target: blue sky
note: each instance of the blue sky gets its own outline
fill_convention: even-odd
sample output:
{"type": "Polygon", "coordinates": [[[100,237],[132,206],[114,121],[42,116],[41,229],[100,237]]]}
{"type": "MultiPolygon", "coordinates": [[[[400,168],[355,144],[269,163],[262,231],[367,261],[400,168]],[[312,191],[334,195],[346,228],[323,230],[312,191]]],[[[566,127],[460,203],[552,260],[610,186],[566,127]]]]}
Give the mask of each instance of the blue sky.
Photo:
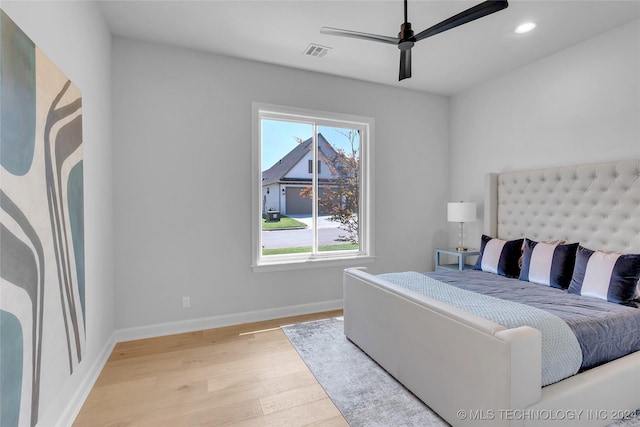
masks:
{"type": "MultiPolygon", "coordinates": [[[[262,120],[262,138],[263,142],[262,153],[262,171],[266,170],[272,166],[281,159],[297,145],[296,137],[305,140],[312,136],[312,125],[308,124],[269,120],[262,120]]],[[[351,149],[348,139],[333,128],[320,126],[319,125],[318,130],[335,148],[342,148],[348,153],[351,149]]]]}

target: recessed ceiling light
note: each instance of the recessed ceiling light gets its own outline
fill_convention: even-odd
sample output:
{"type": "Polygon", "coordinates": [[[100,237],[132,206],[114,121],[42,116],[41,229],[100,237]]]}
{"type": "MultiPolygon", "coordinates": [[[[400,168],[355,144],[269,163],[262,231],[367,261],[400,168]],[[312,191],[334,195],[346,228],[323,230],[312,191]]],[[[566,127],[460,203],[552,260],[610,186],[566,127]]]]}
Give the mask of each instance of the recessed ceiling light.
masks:
{"type": "Polygon", "coordinates": [[[526,33],[532,31],[536,26],[536,24],[532,22],[527,22],[529,23],[524,23],[518,26],[515,30],[515,32],[519,34],[524,33],[526,33]]]}

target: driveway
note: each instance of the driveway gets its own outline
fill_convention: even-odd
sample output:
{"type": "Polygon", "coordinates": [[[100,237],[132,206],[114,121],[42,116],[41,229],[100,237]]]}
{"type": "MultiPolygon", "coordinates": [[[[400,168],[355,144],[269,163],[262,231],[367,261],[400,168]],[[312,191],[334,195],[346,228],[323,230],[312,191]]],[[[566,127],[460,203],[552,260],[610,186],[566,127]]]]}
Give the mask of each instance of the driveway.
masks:
{"type": "MultiPolygon", "coordinates": [[[[311,227],[312,220],[311,216],[293,215],[288,216],[308,225],[308,228],[295,230],[274,230],[262,232],[262,244],[265,249],[274,249],[304,246],[311,246],[312,242],[313,230],[311,227]]],[[[345,231],[338,228],[340,223],[328,220],[328,216],[318,217],[318,244],[322,246],[340,243],[335,240],[341,235],[346,235],[345,231]]]]}
{"type": "MultiPolygon", "coordinates": [[[[318,216],[318,229],[331,228],[337,228],[341,224],[338,222],[329,220],[330,216],[318,216]]],[[[309,227],[312,228],[312,217],[308,215],[288,215],[289,217],[297,220],[304,223],[309,227]]]]}

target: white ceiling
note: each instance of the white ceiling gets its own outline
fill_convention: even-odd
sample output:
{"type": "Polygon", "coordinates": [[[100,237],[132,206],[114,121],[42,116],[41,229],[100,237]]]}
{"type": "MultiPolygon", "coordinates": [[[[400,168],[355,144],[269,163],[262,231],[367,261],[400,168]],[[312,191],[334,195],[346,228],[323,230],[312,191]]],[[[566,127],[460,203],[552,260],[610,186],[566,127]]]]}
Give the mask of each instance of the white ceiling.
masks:
{"type": "MultiPolygon", "coordinates": [[[[102,1],[100,5],[110,30],[118,36],[166,44],[247,59],[445,95],[450,95],[544,57],[636,19],[640,18],[640,0],[614,1],[589,1],[511,0],[507,9],[419,42],[412,48],[413,77],[398,83],[399,50],[391,45],[321,34],[320,27],[328,26],[396,37],[403,19],[403,2],[399,0],[360,0],[346,1],[328,0],[182,1],[133,0],[129,1],[102,1]],[[303,55],[310,42],[330,48],[329,54],[321,58],[303,55]],[[525,21],[535,21],[538,27],[531,33],[520,35],[514,33],[514,27],[525,21]]],[[[408,12],[410,21],[416,33],[481,2],[461,1],[409,0],[408,12]]]]}

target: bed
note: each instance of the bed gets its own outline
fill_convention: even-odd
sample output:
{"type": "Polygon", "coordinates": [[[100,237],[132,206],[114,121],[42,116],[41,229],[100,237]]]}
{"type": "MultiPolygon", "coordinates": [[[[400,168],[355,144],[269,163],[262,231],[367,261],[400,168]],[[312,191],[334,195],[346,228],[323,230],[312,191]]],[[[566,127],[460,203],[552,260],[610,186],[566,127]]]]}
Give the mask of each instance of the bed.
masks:
{"type": "MultiPolygon", "coordinates": [[[[544,386],[542,378],[542,336],[538,329],[528,326],[506,327],[448,303],[411,290],[361,269],[353,268],[344,271],[344,311],[346,336],[448,422],[453,425],[529,426],[568,425],[606,425],[640,408],[640,351],[633,352],[544,386]]],[[[610,251],[632,254],[640,254],[640,160],[622,161],[485,175],[484,234],[507,241],[513,241],[524,237],[541,242],[579,242],[582,247],[598,251],[610,251]]]]}

